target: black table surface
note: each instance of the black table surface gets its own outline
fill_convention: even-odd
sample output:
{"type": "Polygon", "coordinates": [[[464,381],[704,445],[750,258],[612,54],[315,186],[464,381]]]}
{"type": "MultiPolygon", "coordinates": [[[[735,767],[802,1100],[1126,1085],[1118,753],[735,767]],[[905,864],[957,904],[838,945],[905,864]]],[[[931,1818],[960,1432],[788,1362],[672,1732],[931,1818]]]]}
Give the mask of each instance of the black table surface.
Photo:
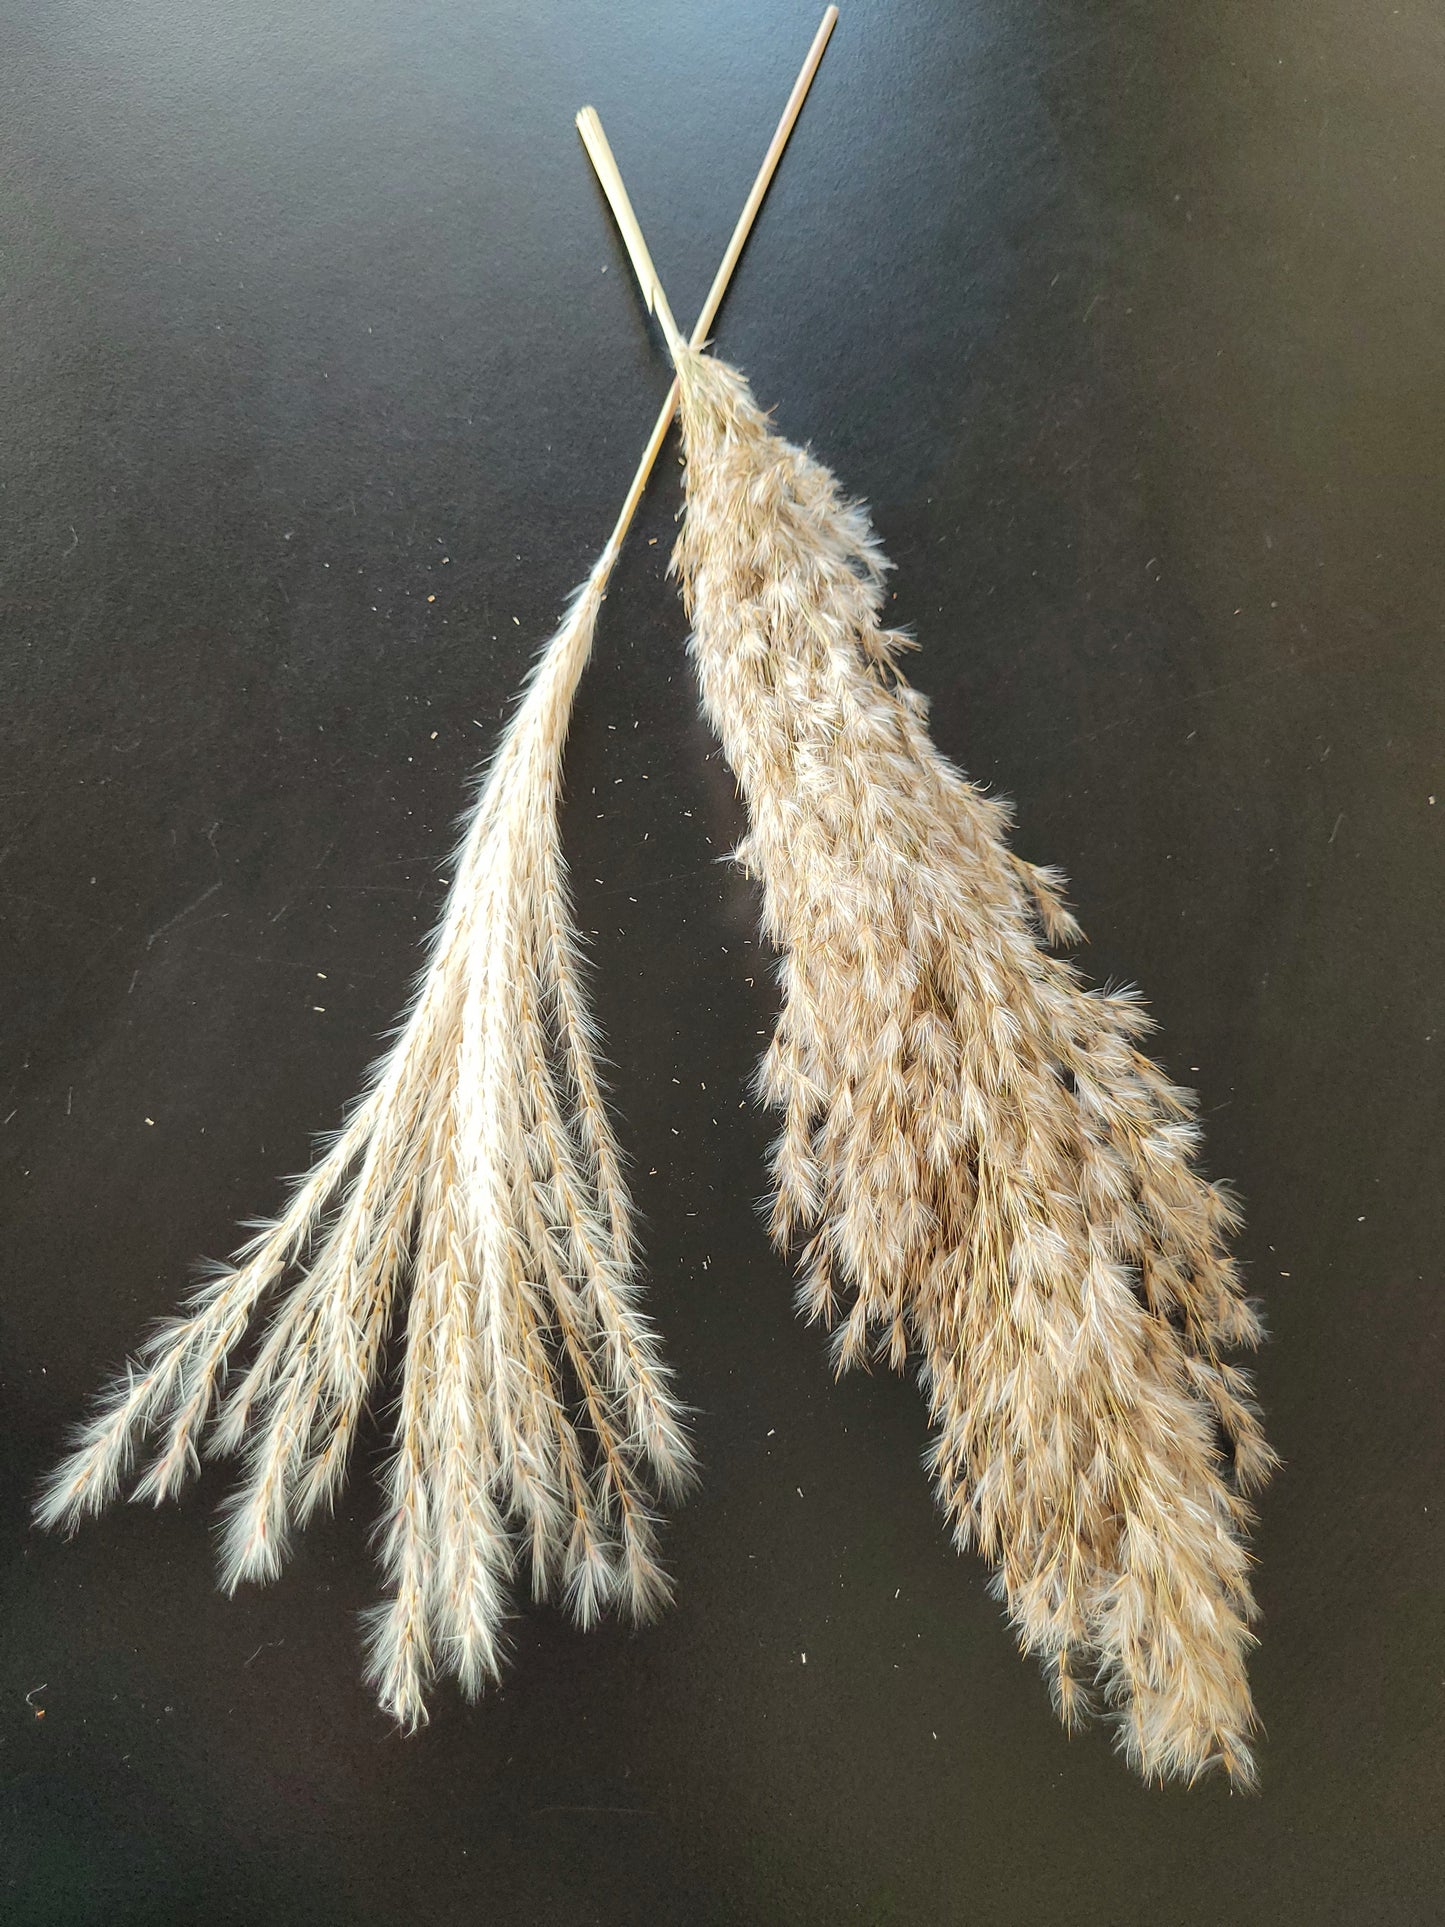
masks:
{"type": "Polygon", "coordinates": [[[1438,1],[851,0],[721,317],[717,337],[769,406],[873,506],[941,746],[1019,804],[1018,847],[1070,874],[1094,977],[1138,982],[1160,1021],[1163,1062],[1201,1093],[1210,1161],[1247,1202],[1241,1253],[1273,1329],[1258,1377],[1283,1466],[1259,1526],[1261,1795],[1141,1787],[1098,1731],[1067,1741],[974,1561],[952,1551],[919,1464],[927,1429],[917,1388],[884,1372],[835,1384],[757,1212],[770,1122],[746,1100],[775,995],[750,886],[721,860],[741,826],[733,783],[698,715],[667,558],[680,491],[674,448],[661,465],[615,581],[574,719],[564,829],[649,1253],[650,1299],[695,1418],[705,1480],[665,1534],[677,1603],[642,1634],[521,1609],[506,1684],[469,1706],[444,1686],[419,1737],[396,1737],[362,1685],[357,1616],[376,1593],[377,1419],[336,1517],[307,1531],[280,1583],[226,1600],[214,1587],[215,1467],[180,1508],[119,1510],[66,1544],[29,1526],[29,1500],[89,1393],[336,1122],[405,997],[442,895],[454,821],[533,655],[609,527],[669,377],[571,124],[586,99],[600,108],[679,315],[695,312],[817,18],[813,0],[315,1],[9,1],[0,20],[0,903],[4,1613],[0,1655],[0,1916],[30,1923],[1394,1923],[1445,1919],[1441,1005],[1445,554],[1445,29],[1438,1]]]}

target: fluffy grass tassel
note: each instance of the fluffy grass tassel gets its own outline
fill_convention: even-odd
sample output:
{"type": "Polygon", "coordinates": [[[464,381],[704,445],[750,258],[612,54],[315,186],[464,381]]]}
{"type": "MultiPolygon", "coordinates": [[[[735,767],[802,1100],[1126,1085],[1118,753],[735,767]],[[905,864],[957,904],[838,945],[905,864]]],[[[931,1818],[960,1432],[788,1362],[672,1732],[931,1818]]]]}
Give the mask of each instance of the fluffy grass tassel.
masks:
{"type": "MultiPolygon", "coordinates": [[[[520,1565],[537,1597],[561,1596],[584,1626],[610,1605],[645,1618],[669,1596],[656,1555],[652,1495],[682,1491],[693,1467],[681,1415],[640,1300],[629,1200],[602,1086],[558,831],[562,757],[576,686],[589,657],[606,584],[675,410],[676,386],[658,419],[610,540],[540,660],[485,780],[458,855],[449,897],[413,1007],[349,1121],[273,1222],[178,1317],[161,1328],[103,1398],[35,1508],[42,1524],[70,1529],[113,1499],[144,1459],[132,1496],[158,1503],[179,1493],[207,1450],[244,1459],[243,1483],[226,1505],[222,1565],[225,1586],[276,1576],[292,1530],[335,1498],[405,1290],[404,1355],[381,1538],[390,1598],[371,1615],[369,1662],[381,1702],[405,1726],[419,1724],[434,1673],[449,1671],[470,1695],[498,1672],[510,1586],[520,1565]],[[233,1376],[230,1363],[264,1299],[274,1308],[248,1370],[233,1376]]],[[[837,16],[828,8],[749,195],[697,325],[705,339],[837,16]]]]}
{"type": "Polygon", "coordinates": [[[426,1687],[440,1666],[472,1693],[497,1672],[512,1569],[520,1558],[538,1598],[561,1593],[584,1625],[614,1601],[644,1617],[668,1592],[655,1552],[649,1488],[675,1493],[688,1478],[690,1451],[651,1329],[641,1313],[627,1190],[601,1086],[557,826],[562,753],[574,689],[589,654],[613,550],[608,547],[542,657],[484,784],[458,856],[448,902],[414,1006],[343,1132],[297,1188],[289,1205],[177,1319],[161,1327],[86,1425],[37,1507],[43,1524],[71,1527],[112,1500],[143,1450],[153,1451],[133,1494],[158,1503],[177,1494],[208,1449],[244,1457],[243,1482],[224,1508],[223,1584],[272,1578],[281,1568],[290,1531],[335,1498],[404,1282],[411,1290],[382,1552],[392,1597],[372,1616],[371,1667],[382,1703],[406,1725],[423,1719],[426,1687]],[[228,1366],[253,1314],[291,1271],[300,1274],[280,1296],[249,1370],[228,1383],[228,1366]]]}
{"type": "Polygon", "coordinates": [[[931,743],[923,702],[896,667],[906,639],[882,626],[884,560],[865,514],[814,457],[775,435],[737,371],[680,343],[613,162],[602,178],[680,372],[687,515],[676,551],[702,699],[745,797],[750,827],[737,857],[762,886],[764,927],[781,956],[782,1009],[758,1085],[785,1120],[773,1157],[775,1238],[802,1246],[800,1302],[807,1316],[833,1327],[836,1366],[916,1357],[935,1430],[929,1462],[960,1547],[975,1545],[992,1564],[1023,1648],[1043,1658],[1063,1720],[1072,1726],[1098,1697],[1116,1714],[1121,1748],[1145,1777],[1192,1779],[1215,1764],[1250,1785],[1255,1721],[1245,1664],[1252,1643],[1246,1496],[1272,1468],[1247,1379],[1226,1357],[1261,1336],[1224,1243],[1236,1217],[1228,1196],[1196,1173],[1193,1104],[1139,1049],[1150,1022],[1134,996],[1091,989],[1046,945],[1077,936],[1056,876],[1010,853],[1008,808],[967,781],[931,743]]]}

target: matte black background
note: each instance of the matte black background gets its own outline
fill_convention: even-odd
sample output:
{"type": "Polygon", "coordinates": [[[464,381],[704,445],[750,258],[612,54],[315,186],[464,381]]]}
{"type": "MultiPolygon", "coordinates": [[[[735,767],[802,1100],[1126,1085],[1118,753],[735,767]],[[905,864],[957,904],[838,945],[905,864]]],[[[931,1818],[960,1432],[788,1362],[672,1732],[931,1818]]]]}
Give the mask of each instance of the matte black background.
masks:
{"type": "Polygon", "coordinates": [[[813,0],[461,5],[454,0],[9,1],[0,17],[0,530],[4,1528],[0,1908],[18,1923],[1265,1923],[1433,1923],[1442,1901],[1441,1027],[1445,344],[1445,26],[1436,0],[1370,7],[1353,0],[851,0],[722,317],[718,338],[768,403],[874,505],[942,746],[1020,801],[1019,847],[1069,870],[1098,975],[1139,981],[1161,1018],[1164,1061],[1204,1095],[1212,1168],[1236,1179],[1250,1211],[1242,1250],[1275,1332],[1259,1376],[1285,1470],[1265,1500],[1260,1549],[1263,1795],[1144,1790],[1095,1734],[1066,1742],[973,1562],[951,1552],[918,1465],[926,1434],[918,1392],[886,1375],[834,1386],[756,1215],[769,1124],[743,1098],[774,998],[747,886],[717,860],[740,827],[732,784],[696,714],[666,562],[679,478],[664,461],[615,584],[574,723],[565,829],[651,1258],[652,1300],[696,1420],[706,1483],[667,1534],[678,1604],[642,1636],[523,1613],[509,1683],[473,1708],[443,1689],[421,1738],[394,1738],[359,1682],[357,1612],[374,1594],[375,1430],[338,1519],[310,1531],[279,1585],[226,1602],[212,1585],[213,1472],[183,1509],[115,1514],[67,1547],[28,1528],[27,1500],[92,1387],[335,1122],[407,992],[466,788],[531,657],[603,540],[667,380],[571,125],[584,99],[601,109],[680,316],[695,311],[817,18],[813,0]]]}

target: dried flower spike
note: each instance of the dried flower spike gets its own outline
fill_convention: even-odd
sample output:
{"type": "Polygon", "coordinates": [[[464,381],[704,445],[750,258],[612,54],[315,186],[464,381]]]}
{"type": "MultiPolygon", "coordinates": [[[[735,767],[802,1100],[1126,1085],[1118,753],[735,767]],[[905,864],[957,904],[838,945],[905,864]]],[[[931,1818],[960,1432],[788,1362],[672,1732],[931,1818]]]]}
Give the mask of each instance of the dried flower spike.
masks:
{"type": "Polygon", "coordinates": [[[1044,945],[1077,935],[1057,877],[1008,851],[1009,812],[943,759],[927,735],[925,703],[897,671],[905,638],[882,627],[884,560],[866,516],[813,456],[775,436],[737,371],[681,343],[613,163],[599,171],[678,368],[687,465],[686,520],[676,549],[703,702],[746,799],[750,827],[737,857],[762,886],[764,927],[780,953],[783,1006],[758,1085],[785,1120],[773,1157],[775,1238],[803,1242],[801,1308],[831,1326],[838,1369],[879,1356],[899,1368],[915,1353],[936,1430],[929,1461],[958,1542],[990,1559],[1023,1647],[1046,1662],[1061,1717],[1072,1726],[1097,1690],[1117,1713],[1120,1745],[1145,1777],[1190,1779],[1219,1763],[1239,1785],[1253,1782],[1246,1495],[1273,1466],[1246,1378],[1225,1356],[1261,1335],[1223,1242],[1236,1220],[1228,1195],[1195,1173],[1193,1105],[1138,1048],[1150,1022],[1132,995],[1092,990],[1044,945]]]}
{"type": "Polygon", "coordinates": [[[494,760],[459,853],[446,910],[413,1009],[354,1115],[281,1214],[179,1318],[161,1328],[102,1404],[49,1482],[37,1511],[42,1523],[71,1527],[112,1499],[144,1446],[154,1450],[133,1496],[158,1502],[176,1495],[208,1449],[244,1456],[244,1480],[226,1505],[221,1568],[226,1588],[278,1574],[292,1529],[335,1498],[403,1284],[412,1286],[383,1552],[392,1598],[372,1616],[371,1664],[383,1705],[407,1725],[423,1719],[425,1690],[438,1665],[473,1693],[498,1670],[512,1564],[520,1556],[538,1598],[560,1592],[584,1624],[612,1602],[645,1616],[668,1592],[655,1556],[649,1485],[675,1493],[688,1477],[690,1453],[650,1326],[640,1311],[628,1196],[601,1084],[557,829],[563,738],[615,548],[609,545],[542,658],[494,760]],[[300,1273],[276,1305],[249,1370],[228,1384],[228,1364],[255,1310],[291,1270],[300,1273]]]}
{"type": "MultiPolygon", "coordinates": [[[[439,1667],[473,1694],[498,1671],[510,1581],[520,1561],[538,1598],[560,1593],[584,1626],[613,1603],[643,1618],[669,1597],[656,1556],[651,1491],[677,1495],[692,1474],[691,1451],[650,1324],[642,1314],[628,1195],[602,1086],[558,830],[562,754],[576,686],[589,657],[605,588],[676,406],[676,386],[660,414],[610,540],[542,655],[490,768],[460,848],[446,908],[414,1006],[345,1127],[287,1205],[178,1318],[163,1326],[100,1402],[35,1507],[40,1523],[71,1529],[114,1498],[144,1452],[152,1454],[132,1494],[158,1503],[177,1494],[208,1450],[244,1456],[244,1481],[226,1505],[222,1583],[269,1579],[281,1569],[291,1529],[334,1500],[404,1286],[411,1289],[382,1547],[391,1598],[371,1615],[370,1666],[382,1704],[405,1726],[424,1721],[426,1690],[439,1667]],[[293,1274],[247,1372],[228,1384],[228,1366],[256,1310],[293,1274]]],[[[704,339],[828,40],[837,10],[828,9],[730,241],[697,328],[704,339]]]]}

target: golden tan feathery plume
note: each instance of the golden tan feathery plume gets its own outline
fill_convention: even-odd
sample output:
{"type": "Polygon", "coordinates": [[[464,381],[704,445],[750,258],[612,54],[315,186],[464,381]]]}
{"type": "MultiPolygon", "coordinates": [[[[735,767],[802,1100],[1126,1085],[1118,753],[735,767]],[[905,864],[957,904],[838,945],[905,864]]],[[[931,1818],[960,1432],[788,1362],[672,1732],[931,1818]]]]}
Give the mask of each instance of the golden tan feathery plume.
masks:
{"type": "Polygon", "coordinates": [[[785,1116],[773,1156],[775,1238],[802,1242],[801,1308],[834,1330],[838,1369],[881,1355],[897,1369],[915,1354],[935,1429],[929,1462],[960,1547],[975,1545],[992,1564],[1023,1648],[1042,1656],[1067,1725],[1087,1712],[1094,1688],[1117,1714],[1120,1746],[1145,1777],[1191,1779],[1215,1763],[1250,1785],[1255,1718],[1244,1662],[1252,1641],[1246,1498],[1273,1466],[1246,1378],[1225,1356],[1261,1336],[1224,1243],[1237,1218],[1228,1194],[1196,1173],[1193,1104],[1138,1048],[1150,1022],[1134,996],[1091,989],[1045,946],[1077,935],[1056,875],[1010,853],[1008,807],[971,784],[931,743],[924,702],[896,667],[906,639],[882,626],[884,558],[865,514],[815,457],[774,435],[739,373],[681,341],[599,126],[588,145],[680,374],[687,516],[676,550],[703,704],[745,796],[750,826],[736,856],[762,886],[764,928],[781,955],[782,1010],[759,1076],[759,1092],[785,1116]]]}
{"type": "MultiPolygon", "coordinates": [[[[362,1101],[286,1206],[180,1316],[159,1329],[84,1425],[35,1508],[42,1524],[71,1528],[114,1498],[144,1451],[152,1454],[132,1494],[158,1503],[179,1493],[206,1450],[243,1455],[243,1484],[227,1503],[221,1567],[226,1588],[279,1572],[291,1529],[334,1500],[402,1292],[411,1289],[381,1550],[391,1597],[371,1615],[370,1666],[383,1706],[408,1727],[424,1721],[426,1688],[439,1667],[473,1694],[498,1670],[510,1581],[520,1561],[538,1598],[560,1593],[584,1626],[613,1603],[643,1618],[669,1597],[656,1554],[651,1492],[679,1493],[693,1466],[680,1409],[642,1309],[628,1194],[603,1088],[558,829],[562,755],[576,687],[589,656],[606,585],[676,406],[676,386],[653,431],[611,538],[540,659],[478,795],[418,995],[362,1101]],[[228,1366],[254,1315],[291,1274],[248,1371],[228,1385],[228,1366]]],[[[837,17],[829,7],[752,188],[697,326],[704,340],[837,17]]]]}

